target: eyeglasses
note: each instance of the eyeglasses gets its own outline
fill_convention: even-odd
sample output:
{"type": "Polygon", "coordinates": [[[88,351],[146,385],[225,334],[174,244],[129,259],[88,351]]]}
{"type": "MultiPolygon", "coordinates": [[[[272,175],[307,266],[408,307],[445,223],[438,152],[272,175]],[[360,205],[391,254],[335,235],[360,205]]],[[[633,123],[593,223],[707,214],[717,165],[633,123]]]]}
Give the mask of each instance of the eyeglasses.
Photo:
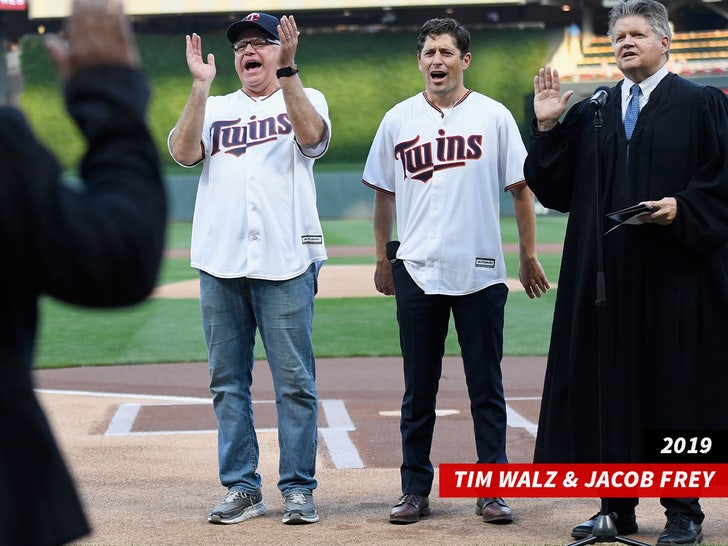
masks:
{"type": "Polygon", "coordinates": [[[280,45],[280,41],[262,37],[255,37],[253,38],[240,40],[232,44],[231,46],[237,54],[238,53],[243,52],[249,44],[255,50],[259,49],[268,45],[280,45]]]}

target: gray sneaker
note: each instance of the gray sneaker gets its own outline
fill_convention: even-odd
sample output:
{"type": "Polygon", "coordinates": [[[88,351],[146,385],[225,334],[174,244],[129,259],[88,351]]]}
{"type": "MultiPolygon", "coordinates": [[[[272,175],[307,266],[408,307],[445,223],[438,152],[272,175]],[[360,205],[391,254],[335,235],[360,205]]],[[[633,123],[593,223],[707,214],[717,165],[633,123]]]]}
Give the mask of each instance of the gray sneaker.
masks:
{"type": "Polygon", "coordinates": [[[263,502],[260,489],[251,495],[237,490],[229,490],[223,501],[212,510],[208,518],[208,522],[218,524],[231,524],[238,523],[251,518],[265,514],[266,508],[263,502]]]}
{"type": "Polygon", "coordinates": [[[295,492],[285,496],[285,510],[282,522],[285,524],[299,524],[314,523],[318,521],[319,517],[311,493],[295,492]]]}

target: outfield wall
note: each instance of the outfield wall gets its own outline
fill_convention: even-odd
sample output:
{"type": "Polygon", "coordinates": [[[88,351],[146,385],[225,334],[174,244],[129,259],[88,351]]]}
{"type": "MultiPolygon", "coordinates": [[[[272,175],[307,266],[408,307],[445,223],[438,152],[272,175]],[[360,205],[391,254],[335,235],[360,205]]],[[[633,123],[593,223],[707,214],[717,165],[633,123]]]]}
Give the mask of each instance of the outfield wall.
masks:
{"type": "MultiPolygon", "coordinates": [[[[330,173],[316,173],[317,200],[320,217],[325,220],[342,219],[371,219],[373,210],[373,190],[361,183],[361,172],[332,172],[330,173]]],[[[194,208],[194,204],[199,174],[191,175],[168,175],[165,180],[168,194],[169,214],[171,221],[191,221],[194,208]]],[[[513,216],[513,201],[510,193],[505,192],[501,193],[501,211],[503,216],[513,216]]]]}

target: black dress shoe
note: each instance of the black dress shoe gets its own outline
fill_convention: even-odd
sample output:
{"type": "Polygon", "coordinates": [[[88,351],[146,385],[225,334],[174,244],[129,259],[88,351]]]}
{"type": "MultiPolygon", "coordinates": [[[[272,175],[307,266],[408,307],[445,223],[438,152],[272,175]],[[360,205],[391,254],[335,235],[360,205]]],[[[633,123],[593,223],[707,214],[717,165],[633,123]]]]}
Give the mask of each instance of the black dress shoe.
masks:
{"type": "Polygon", "coordinates": [[[476,505],[476,514],[482,517],[484,522],[489,523],[504,524],[511,523],[513,520],[512,512],[506,502],[501,498],[478,498],[476,505]]]}
{"type": "MultiPolygon", "coordinates": [[[[618,535],[626,535],[633,534],[638,532],[638,526],[636,522],[636,517],[634,513],[629,513],[625,514],[611,514],[615,524],[618,535]]],[[[582,539],[591,536],[594,527],[600,514],[599,512],[588,520],[574,527],[571,534],[572,538],[582,539]]]]}
{"type": "Polygon", "coordinates": [[[390,523],[399,524],[408,524],[417,522],[422,517],[430,515],[429,500],[427,496],[422,496],[414,494],[406,494],[402,496],[391,510],[389,519],[390,523]]]}
{"type": "Polygon", "coordinates": [[[703,540],[702,526],[691,519],[689,515],[682,513],[671,512],[666,515],[668,519],[665,528],[658,538],[657,546],[666,546],[692,544],[698,544],[703,540]]]}

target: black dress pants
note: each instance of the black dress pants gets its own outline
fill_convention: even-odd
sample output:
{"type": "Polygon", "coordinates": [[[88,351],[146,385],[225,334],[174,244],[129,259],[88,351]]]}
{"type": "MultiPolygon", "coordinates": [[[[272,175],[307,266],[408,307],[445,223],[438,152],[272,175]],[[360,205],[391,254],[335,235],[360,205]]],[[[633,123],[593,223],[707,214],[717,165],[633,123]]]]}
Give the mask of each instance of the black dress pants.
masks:
{"type": "Polygon", "coordinates": [[[403,462],[401,468],[402,492],[406,494],[430,495],[434,474],[430,457],[435,419],[436,402],[451,311],[461,350],[474,427],[476,450],[479,463],[507,463],[505,447],[506,441],[506,408],[503,391],[500,363],[502,358],[504,311],[508,290],[506,284],[496,284],[474,293],[462,296],[428,295],[413,281],[401,260],[395,259],[392,264],[404,373],[405,390],[403,398],[400,427],[402,439],[403,462]]]}
{"type": "MultiPolygon", "coordinates": [[[[674,512],[687,514],[695,523],[701,524],[704,518],[704,514],[700,506],[698,498],[660,498],[660,502],[665,509],[666,513],[674,512]]],[[[618,514],[625,514],[634,513],[635,509],[639,502],[639,498],[611,498],[607,500],[607,508],[609,512],[614,512],[618,514]]]]}

